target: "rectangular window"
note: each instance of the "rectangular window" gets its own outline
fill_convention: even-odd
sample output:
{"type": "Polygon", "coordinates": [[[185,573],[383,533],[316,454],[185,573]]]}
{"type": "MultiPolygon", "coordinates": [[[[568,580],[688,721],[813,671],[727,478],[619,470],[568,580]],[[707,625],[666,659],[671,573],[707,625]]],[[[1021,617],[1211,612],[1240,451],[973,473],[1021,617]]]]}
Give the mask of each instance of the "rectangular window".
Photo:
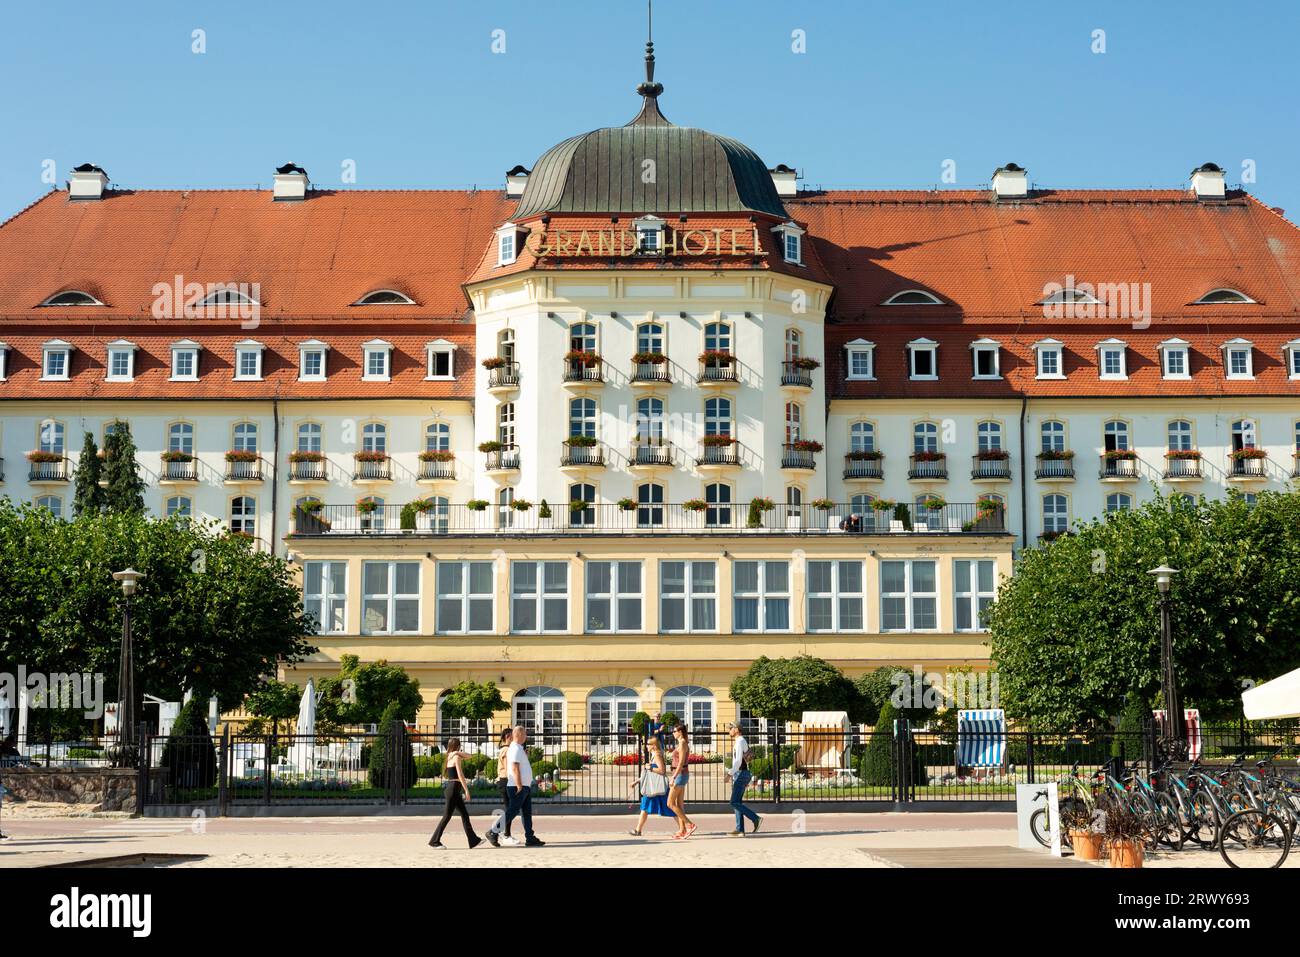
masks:
{"type": "Polygon", "coordinates": [[[985,347],[974,350],[975,367],[974,374],[975,378],[999,378],[998,348],[994,347],[985,347]]]}
{"type": "Polygon", "coordinates": [[[173,362],[171,378],[175,380],[191,380],[197,378],[197,351],[192,349],[177,349],[172,352],[173,362]]]}
{"type": "Polygon", "coordinates": [[[587,561],[586,566],[586,631],[590,633],[629,632],[642,632],[642,563],[638,561],[587,561]]]}
{"type": "Polygon", "coordinates": [[[511,604],[512,610],[511,633],[558,633],[568,630],[568,563],[564,561],[512,561],[511,566],[511,604]]]}
{"type": "Polygon", "coordinates": [[[995,563],[991,560],[954,560],[955,627],[956,631],[987,631],[986,612],[995,598],[995,563]]]}
{"type": "Polygon", "coordinates": [[[923,348],[913,347],[910,352],[912,366],[911,373],[912,379],[936,378],[935,365],[935,351],[931,348],[923,348]]]}
{"type": "Polygon", "coordinates": [[[733,631],[738,632],[784,632],[790,630],[790,590],[788,561],[736,561],[733,566],[733,631]]]}
{"type": "Polygon", "coordinates": [[[861,561],[846,560],[842,561],[819,560],[807,562],[807,631],[814,632],[862,631],[865,626],[863,584],[863,566],[861,561]]]}
{"type": "Polygon", "coordinates": [[[346,563],[342,561],[309,561],[304,564],[304,608],[317,621],[317,634],[340,633],[346,629],[346,563]]]}
{"type": "Polygon", "coordinates": [[[363,634],[410,634],[419,632],[420,576],[420,562],[395,561],[391,562],[364,562],[362,566],[363,584],[363,609],[361,630],[363,634]]]}
{"type": "Polygon", "coordinates": [[[937,601],[936,562],[932,560],[893,560],[881,562],[881,631],[931,631],[937,629],[937,601]]]}
{"type": "Polygon", "coordinates": [[[68,379],[68,351],[61,349],[56,350],[47,350],[44,355],[44,370],[43,379],[68,379]]]}
{"type": "Polygon", "coordinates": [[[1236,378],[1249,378],[1251,374],[1250,352],[1246,349],[1233,349],[1228,351],[1228,375],[1236,378]]]}
{"type": "Polygon", "coordinates": [[[436,632],[440,634],[494,633],[494,611],[493,561],[438,561],[436,575],[436,632]]]}
{"type": "Polygon", "coordinates": [[[1060,359],[1061,355],[1059,350],[1054,348],[1041,348],[1038,352],[1038,377],[1058,377],[1061,373],[1060,359]]]}
{"type": "Polygon", "coordinates": [[[1300,378],[1300,347],[1290,349],[1290,376],[1293,378],[1300,378]]]}
{"type": "Polygon", "coordinates": [[[849,378],[858,379],[869,379],[873,377],[872,364],[872,349],[854,349],[849,351],[849,378]]]}
{"type": "Polygon", "coordinates": [[[801,262],[801,236],[790,232],[785,233],[784,247],[785,251],[785,258],[787,262],[797,263],[801,262]]]}
{"type": "Polygon", "coordinates": [[[429,351],[429,366],[427,374],[429,378],[452,378],[453,354],[450,349],[434,349],[429,351]]]}
{"type": "Polygon", "coordinates": [[[389,354],[387,349],[382,348],[366,349],[365,358],[365,371],[364,378],[371,379],[386,379],[388,375],[388,366],[389,354]]]}
{"type": "Polygon", "coordinates": [[[1102,350],[1101,355],[1102,359],[1101,374],[1104,378],[1125,378],[1124,350],[1120,348],[1107,348],[1102,350]]]}
{"type": "Polygon", "coordinates": [[[1164,351],[1165,371],[1165,377],[1187,377],[1187,352],[1182,349],[1167,349],[1164,351]]]}
{"type": "Polygon", "coordinates": [[[130,380],[132,376],[132,351],[127,349],[117,349],[109,351],[109,359],[108,378],[120,380],[130,380]]]}
{"type": "Polygon", "coordinates": [[[301,362],[300,379],[323,379],[325,374],[325,364],[324,351],[319,349],[304,350],[301,354],[301,362]]]}
{"type": "Polygon", "coordinates": [[[499,265],[505,265],[512,264],[516,260],[515,249],[515,236],[513,232],[507,232],[499,235],[499,265]]]}
{"type": "Polygon", "coordinates": [[[705,632],[717,630],[717,604],[716,561],[660,561],[660,631],[665,632],[705,632]]]}
{"type": "Polygon", "coordinates": [[[243,379],[257,379],[261,377],[260,371],[261,363],[261,351],[257,349],[240,349],[237,353],[237,361],[236,378],[243,379]]]}

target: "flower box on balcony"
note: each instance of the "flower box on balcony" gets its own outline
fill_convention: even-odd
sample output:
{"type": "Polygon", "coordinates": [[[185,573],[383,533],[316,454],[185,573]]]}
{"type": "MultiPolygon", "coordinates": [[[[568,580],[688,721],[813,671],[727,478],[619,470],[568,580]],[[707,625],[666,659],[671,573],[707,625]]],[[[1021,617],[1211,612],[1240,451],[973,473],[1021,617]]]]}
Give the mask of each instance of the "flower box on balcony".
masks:
{"type": "Polygon", "coordinates": [[[479,444],[478,450],[483,453],[501,452],[504,448],[504,443],[493,440],[484,442],[479,444]]]}
{"type": "Polygon", "coordinates": [[[1200,460],[1202,456],[1200,450],[1168,450],[1165,454],[1166,458],[1172,460],[1200,460]]]}
{"type": "Polygon", "coordinates": [[[229,462],[249,463],[258,461],[258,453],[250,451],[240,450],[230,450],[225,453],[225,460],[229,462]]]}
{"type": "Polygon", "coordinates": [[[1038,453],[1038,459],[1046,461],[1059,461],[1072,460],[1074,456],[1074,452],[1069,450],[1045,450],[1038,453]]]}
{"type": "Polygon", "coordinates": [[[499,356],[492,356],[484,359],[481,363],[482,367],[488,370],[494,370],[504,368],[507,364],[507,360],[499,356]]]}
{"type": "Polygon", "coordinates": [[[363,499],[356,502],[356,507],[358,512],[364,515],[373,513],[380,507],[376,501],[369,499],[363,499]]]}
{"type": "Polygon", "coordinates": [[[1250,447],[1248,448],[1236,449],[1231,452],[1230,456],[1234,461],[1255,460],[1267,458],[1267,451],[1260,448],[1250,447]]]}
{"type": "Polygon", "coordinates": [[[946,458],[946,454],[941,452],[933,451],[920,451],[912,453],[912,457],[915,462],[941,462],[946,458]]]}
{"type": "Polygon", "coordinates": [[[581,350],[570,350],[564,357],[565,361],[571,364],[590,368],[598,365],[601,360],[599,353],[581,350]]]}
{"type": "Polygon", "coordinates": [[[1108,461],[1133,461],[1138,458],[1136,450],[1120,449],[1115,449],[1111,450],[1106,450],[1103,457],[1108,461]]]}
{"type": "Polygon", "coordinates": [[[702,446],[708,448],[715,448],[728,447],[737,443],[735,437],[727,435],[704,435],[700,440],[702,446]]]}
{"type": "Polygon", "coordinates": [[[324,508],[324,503],[317,499],[305,499],[298,504],[298,508],[303,512],[308,514],[315,515],[319,513],[324,508]]]}
{"type": "Polygon", "coordinates": [[[532,504],[529,500],[523,499],[514,499],[511,504],[511,508],[516,511],[523,512],[528,511],[532,508],[532,504]]]}
{"type": "Polygon", "coordinates": [[[919,503],[928,510],[933,511],[941,510],[947,506],[946,500],[940,496],[932,496],[924,499],[919,503]]]}
{"type": "Polygon", "coordinates": [[[853,461],[880,461],[883,457],[883,453],[875,450],[856,450],[847,453],[846,458],[853,461]]]}
{"type": "Polygon", "coordinates": [[[60,463],[65,459],[63,454],[54,452],[37,450],[26,453],[26,457],[30,463],[60,463]]]}
{"type": "Polygon", "coordinates": [[[1010,454],[1007,450],[1001,449],[987,449],[977,452],[975,457],[980,460],[987,461],[1001,461],[1009,459],[1010,454]]]}
{"type": "Polygon", "coordinates": [[[617,505],[620,511],[633,511],[636,507],[636,502],[629,498],[623,498],[618,500],[617,505]]]}
{"type": "Polygon", "coordinates": [[[571,500],[569,503],[569,509],[572,514],[576,514],[584,512],[589,508],[592,507],[592,503],[582,500],[571,500]]]}
{"type": "Polygon", "coordinates": [[[187,463],[193,461],[194,457],[191,453],[176,451],[164,451],[160,457],[163,462],[187,463]]]}
{"type": "Polygon", "coordinates": [[[356,462],[387,462],[389,458],[387,452],[373,451],[359,451],[353,454],[356,462]]]}
{"type": "Polygon", "coordinates": [[[446,450],[426,450],[419,453],[419,460],[425,462],[449,462],[454,461],[455,457],[454,451],[446,450]]]}
{"type": "Polygon", "coordinates": [[[478,499],[473,499],[466,502],[466,508],[471,511],[477,512],[481,512],[486,510],[489,504],[489,501],[478,499]]]}
{"type": "Polygon", "coordinates": [[[823,451],[823,445],[819,442],[812,440],[799,440],[791,444],[791,449],[795,451],[802,452],[819,453],[823,451]]]}
{"type": "Polygon", "coordinates": [[[821,363],[817,359],[810,357],[797,357],[789,361],[793,367],[801,370],[810,371],[814,370],[820,367],[821,363]]]}
{"type": "Polygon", "coordinates": [[[699,355],[699,361],[707,366],[729,366],[734,363],[735,357],[729,352],[717,350],[707,350],[699,355]]]}
{"type": "Polygon", "coordinates": [[[880,512],[893,511],[897,505],[893,500],[883,499],[876,499],[871,502],[872,509],[880,512]]]}
{"type": "Polygon", "coordinates": [[[698,499],[692,499],[685,501],[682,505],[683,509],[690,512],[699,512],[703,511],[707,508],[707,504],[704,500],[698,499]]]}
{"type": "Polygon", "coordinates": [[[593,436],[578,435],[571,436],[564,440],[563,444],[575,448],[591,448],[598,445],[599,440],[593,436]]]}
{"type": "Polygon", "coordinates": [[[326,459],[324,453],[312,451],[294,451],[288,454],[288,460],[290,463],[311,462],[322,462],[326,459]]]}
{"type": "Polygon", "coordinates": [[[815,499],[809,504],[814,508],[821,511],[829,511],[835,507],[835,503],[831,499],[818,498],[820,499],[815,499]]]}
{"type": "Polygon", "coordinates": [[[653,352],[636,352],[631,358],[632,364],[643,365],[660,365],[667,363],[667,356],[661,353],[653,352]]]}

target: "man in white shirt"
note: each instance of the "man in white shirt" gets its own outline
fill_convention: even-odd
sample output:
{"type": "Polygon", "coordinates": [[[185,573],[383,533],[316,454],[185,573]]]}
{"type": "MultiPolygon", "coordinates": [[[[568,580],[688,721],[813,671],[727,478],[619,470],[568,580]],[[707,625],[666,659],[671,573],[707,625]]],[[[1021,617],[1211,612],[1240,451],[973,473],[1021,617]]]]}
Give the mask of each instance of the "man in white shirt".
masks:
{"type": "Polygon", "coordinates": [[[753,776],[748,769],[746,756],[750,746],[735,723],[728,725],[728,729],[733,741],[733,751],[732,760],[727,773],[732,782],[732,790],[730,804],[735,814],[735,829],[727,834],[736,837],[745,836],[744,821],[747,817],[752,823],[752,832],[757,833],[761,823],[761,817],[743,803],[744,793],[753,776]]]}
{"type": "Polygon", "coordinates": [[[520,842],[509,834],[511,825],[516,816],[521,816],[525,833],[524,847],[541,847],[545,844],[535,836],[532,825],[531,796],[533,774],[526,747],[527,731],[521,724],[513,728],[513,740],[509,747],[506,758],[507,786],[509,805],[504,824],[505,836],[500,839],[501,843],[511,846],[518,846],[520,842]]]}

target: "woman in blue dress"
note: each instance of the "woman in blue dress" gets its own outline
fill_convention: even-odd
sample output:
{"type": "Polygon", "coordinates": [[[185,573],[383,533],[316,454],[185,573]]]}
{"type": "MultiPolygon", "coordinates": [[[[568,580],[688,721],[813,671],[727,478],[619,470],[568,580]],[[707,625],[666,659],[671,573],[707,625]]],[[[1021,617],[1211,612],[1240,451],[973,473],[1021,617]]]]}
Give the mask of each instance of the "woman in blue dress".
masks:
{"type": "MultiPolygon", "coordinates": [[[[635,836],[642,836],[644,827],[649,816],[652,815],[675,818],[675,814],[668,804],[668,793],[665,789],[665,793],[655,796],[642,796],[640,800],[640,810],[637,826],[628,833],[635,836]]],[[[651,771],[667,777],[668,771],[661,746],[657,738],[652,736],[647,741],[649,759],[642,771],[651,771]]],[[[639,780],[631,783],[629,792],[639,784],[639,780]]]]}

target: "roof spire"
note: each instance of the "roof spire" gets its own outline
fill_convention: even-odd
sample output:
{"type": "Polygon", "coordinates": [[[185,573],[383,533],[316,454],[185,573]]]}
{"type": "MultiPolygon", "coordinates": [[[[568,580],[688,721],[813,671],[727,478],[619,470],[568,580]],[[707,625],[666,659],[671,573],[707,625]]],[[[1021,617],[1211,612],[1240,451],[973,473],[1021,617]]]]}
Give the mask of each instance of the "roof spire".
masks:
{"type": "Polygon", "coordinates": [[[636,87],[636,92],[644,98],[641,112],[629,125],[672,125],[660,112],[657,103],[657,99],[664,89],[663,84],[654,81],[655,58],[652,34],[653,17],[652,6],[653,0],[647,0],[647,38],[645,58],[646,79],[636,87]]]}

